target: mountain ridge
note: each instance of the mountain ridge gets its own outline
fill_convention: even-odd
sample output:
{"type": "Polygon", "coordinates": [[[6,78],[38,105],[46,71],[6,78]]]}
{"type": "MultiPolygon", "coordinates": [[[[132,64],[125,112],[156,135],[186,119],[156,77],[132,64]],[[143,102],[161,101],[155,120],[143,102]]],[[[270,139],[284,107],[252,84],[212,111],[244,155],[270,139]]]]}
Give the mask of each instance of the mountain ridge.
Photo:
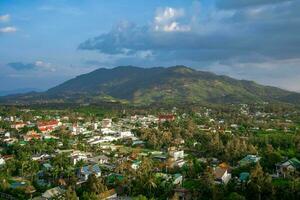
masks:
{"type": "Polygon", "coordinates": [[[32,103],[33,102],[64,102],[87,103],[92,103],[104,101],[130,103],[142,105],[146,104],[161,103],[201,103],[205,102],[216,103],[245,103],[271,101],[289,103],[300,103],[300,93],[287,91],[282,89],[270,86],[264,86],[248,80],[239,80],[223,75],[217,75],[211,72],[201,71],[181,65],[169,67],[162,67],[144,68],[132,66],[121,66],[109,69],[107,68],[99,68],[89,73],[80,75],[50,89],[45,92],[20,95],[9,97],[0,98],[0,102],[12,102],[14,101],[32,103]]]}

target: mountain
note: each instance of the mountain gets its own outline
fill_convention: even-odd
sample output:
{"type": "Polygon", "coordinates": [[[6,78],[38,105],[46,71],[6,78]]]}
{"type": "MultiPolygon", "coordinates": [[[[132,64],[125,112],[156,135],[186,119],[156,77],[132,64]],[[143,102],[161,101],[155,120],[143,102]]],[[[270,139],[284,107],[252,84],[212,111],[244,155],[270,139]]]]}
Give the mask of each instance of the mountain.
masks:
{"type": "Polygon", "coordinates": [[[16,94],[22,94],[32,92],[39,92],[43,91],[41,89],[33,88],[17,88],[19,89],[9,90],[0,90],[0,96],[4,96],[16,94]]]}
{"type": "Polygon", "coordinates": [[[142,68],[130,66],[123,66],[111,69],[101,68],[89,73],[78,76],[46,91],[41,93],[32,93],[21,95],[8,96],[0,99],[0,102],[42,103],[57,102],[55,103],[70,102],[77,103],[114,102],[132,103],[141,105],[156,103],[246,103],[261,102],[268,101],[292,103],[296,103],[300,102],[300,94],[273,87],[260,85],[252,81],[238,80],[225,76],[221,76],[210,72],[198,71],[194,69],[183,66],[177,66],[165,68],[161,67],[149,68],[142,68]]]}

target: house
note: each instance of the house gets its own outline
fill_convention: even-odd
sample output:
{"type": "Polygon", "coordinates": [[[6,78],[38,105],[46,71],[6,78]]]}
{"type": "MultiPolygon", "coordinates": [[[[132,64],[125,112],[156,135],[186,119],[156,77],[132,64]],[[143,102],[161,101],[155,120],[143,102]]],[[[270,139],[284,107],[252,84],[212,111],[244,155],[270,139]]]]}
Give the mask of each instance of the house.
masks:
{"type": "Polygon", "coordinates": [[[98,130],[98,123],[94,123],[93,125],[93,129],[96,130],[98,130]]]}
{"type": "Polygon", "coordinates": [[[96,177],[100,177],[101,175],[101,170],[98,164],[94,164],[96,165],[87,165],[81,168],[80,169],[78,173],[78,178],[79,178],[84,181],[87,181],[89,176],[89,175],[94,174],[95,174],[96,177]]]}
{"type": "Polygon", "coordinates": [[[141,161],[137,160],[136,160],[132,162],[131,167],[132,169],[137,170],[139,167],[141,163],[141,161]]]}
{"type": "Polygon", "coordinates": [[[50,121],[46,121],[38,122],[37,125],[39,130],[44,133],[47,132],[51,132],[61,124],[56,120],[52,120],[50,121]]]}
{"type": "Polygon", "coordinates": [[[230,166],[225,162],[223,162],[218,165],[220,168],[221,168],[229,170],[230,168],[230,166]]]}
{"type": "Polygon", "coordinates": [[[184,151],[182,150],[176,150],[176,148],[174,147],[170,147],[168,150],[169,157],[168,162],[169,167],[172,167],[170,168],[177,166],[177,167],[181,167],[185,164],[184,157],[184,151]]]}
{"type": "Polygon", "coordinates": [[[16,123],[11,125],[11,128],[19,130],[20,129],[26,126],[26,124],[22,122],[16,122],[16,123]]]}
{"type": "Polygon", "coordinates": [[[179,173],[175,174],[171,175],[173,174],[159,173],[157,173],[155,174],[156,178],[160,178],[163,182],[165,181],[172,182],[173,185],[181,185],[183,180],[183,176],[180,174],[179,173]]]}
{"type": "Polygon", "coordinates": [[[0,158],[0,166],[5,165],[5,160],[2,158],[0,158]]]}
{"type": "Polygon", "coordinates": [[[72,157],[71,158],[71,162],[74,164],[72,165],[76,165],[77,162],[82,161],[86,161],[87,160],[87,156],[82,154],[83,155],[76,155],[72,157]]]}
{"type": "Polygon", "coordinates": [[[44,140],[47,141],[52,141],[57,140],[60,138],[52,135],[46,134],[44,135],[43,136],[44,140]]]}
{"type": "Polygon", "coordinates": [[[220,167],[216,167],[214,170],[213,174],[214,172],[214,175],[215,183],[222,184],[227,184],[231,178],[231,174],[229,172],[228,174],[228,169],[220,167]]]}
{"type": "Polygon", "coordinates": [[[70,156],[71,158],[71,162],[74,164],[72,165],[76,165],[77,162],[83,160],[81,161],[86,161],[87,159],[87,155],[85,153],[77,152],[73,152],[70,156]]]}
{"type": "Polygon", "coordinates": [[[294,158],[287,160],[281,163],[276,164],[276,167],[277,175],[280,176],[286,177],[291,174],[297,171],[298,170],[300,170],[300,162],[297,158],[294,158]]]}
{"type": "Polygon", "coordinates": [[[101,156],[97,156],[90,158],[88,158],[88,162],[98,164],[104,164],[109,162],[109,158],[108,157],[104,155],[99,155],[101,156]]]}
{"type": "Polygon", "coordinates": [[[113,135],[117,133],[116,131],[112,130],[109,128],[101,128],[101,132],[105,135],[113,135]]]}
{"type": "Polygon", "coordinates": [[[144,147],[145,143],[145,142],[140,140],[136,140],[134,142],[133,140],[132,146],[134,147],[138,147],[136,146],[140,147],[144,147]]]}
{"type": "Polygon", "coordinates": [[[120,132],[120,136],[121,138],[132,137],[134,136],[131,131],[122,131],[124,132],[120,132]]]}
{"type": "Polygon", "coordinates": [[[244,165],[254,164],[258,162],[258,161],[262,158],[256,155],[248,155],[242,159],[238,162],[240,166],[246,166],[244,165]]]}
{"type": "Polygon", "coordinates": [[[177,173],[178,174],[174,174],[172,178],[173,178],[173,182],[171,182],[175,185],[181,185],[183,180],[183,176],[181,174],[177,173]]]}
{"type": "Polygon", "coordinates": [[[103,119],[101,122],[102,128],[110,128],[112,125],[112,119],[111,119],[105,118],[107,119],[103,119]]]}
{"type": "Polygon", "coordinates": [[[169,151],[169,157],[170,155],[173,159],[174,157],[175,162],[176,161],[180,159],[183,159],[184,157],[184,151],[182,150],[179,151],[174,149],[175,148],[170,148],[169,151]]]}
{"type": "Polygon", "coordinates": [[[240,173],[239,177],[239,181],[242,183],[244,183],[248,181],[250,176],[251,175],[247,172],[244,172],[240,173]]]}
{"type": "Polygon", "coordinates": [[[78,135],[84,132],[85,131],[87,130],[85,128],[80,126],[81,125],[76,124],[72,126],[72,135],[78,135]]]}
{"type": "Polygon", "coordinates": [[[11,136],[10,132],[6,132],[4,135],[4,137],[8,138],[12,137],[11,136]]]}
{"type": "Polygon", "coordinates": [[[77,150],[72,150],[74,151],[70,154],[71,159],[71,163],[72,161],[73,165],[76,165],[77,162],[81,160],[84,161],[86,161],[87,160],[90,155],[91,157],[91,153],[79,151],[77,150]]]}
{"type": "Polygon", "coordinates": [[[35,154],[37,155],[32,155],[32,160],[36,161],[40,161],[48,159],[51,157],[49,154],[35,154]]]}
{"type": "Polygon", "coordinates": [[[46,191],[42,194],[42,198],[41,199],[49,200],[52,199],[59,199],[57,198],[62,197],[65,192],[65,190],[59,187],[55,187],[46,191]]]}
{"type": "Polygon", "coordinates": [[[6,138],[2,140],[3,142],[10,145],[18,141],[18,139],[16,138],[6,138]]]}
{"type": "Polygon", "coordinates": [[[39,134],[35,131],[31,130],[33,131],[29,131],[26,133],[27,134],[23,136],[25,142],[26,141],[30,141],[34,139],[36,140],[40,140],[42,138],[40,134],[39,134]]]}
{"type": "Polygon", "coordinates": [[[159,122],[172,121],[176,120],[175,119],[175,115],[170,114],[168,115],[159,115],[159,116],[158,119],[159,117],[159,122]]]}

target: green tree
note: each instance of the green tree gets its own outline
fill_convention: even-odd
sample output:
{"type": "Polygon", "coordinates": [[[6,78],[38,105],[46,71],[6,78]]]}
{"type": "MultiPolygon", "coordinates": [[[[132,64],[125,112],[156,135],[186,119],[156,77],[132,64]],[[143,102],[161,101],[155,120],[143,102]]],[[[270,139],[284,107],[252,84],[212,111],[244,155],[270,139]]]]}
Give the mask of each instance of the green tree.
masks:
{"type": "Polygon", "coordinates": [[[100,198],[96,195],[98,194],[96,194],[92,192],[93,193],[86,192],[85,191],[80,199],[85,200],[100,200],[100,198]]]}
{"type": "Polygon", "coordinates": [[[106,186],[103,182],[103,180],[98,178],[93,174],[91,174],[88,178],[87,182],[86,183],[86,191],[90,192],[91,193],[99,194],[103,192],[107,191],[107,187],[106,186]]]}
{"type": "Polygon", "coordinates": [[[235,192],[233,192],[229,194],[225,199],[226,200],[245,200],[247,199],[243,196],[235,192]]]}
{"type": "Polygon", "coordinates": [[[72,189],[73,188],[69,186],[65,194],[65,199],[68,200],[78,200],[78,198],[76,192],[72,189]]]}

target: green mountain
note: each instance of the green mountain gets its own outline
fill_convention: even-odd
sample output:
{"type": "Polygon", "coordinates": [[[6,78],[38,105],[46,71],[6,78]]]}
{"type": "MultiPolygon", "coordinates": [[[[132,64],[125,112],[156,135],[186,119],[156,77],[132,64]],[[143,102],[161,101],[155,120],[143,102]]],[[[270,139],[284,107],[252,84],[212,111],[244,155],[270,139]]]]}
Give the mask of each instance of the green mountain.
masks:
{"type": "Polygon", "coordinates": [[[0,99],[1,102],[26,102],[41,103],[54,102],[58,103],[67,102],[80,103],[113,102],[133,103],[142,105],[156,103],[248,103],[269,101],[278,102],[296,103],[300,102],[300,94],[284,90],[274,87],[260,85],[252,81],[238,80],[225,76],[221,76],[208,72],[198,71],[194,69],[183,66],[177,66],[166,68],[161,67],[151,68],[143,68],[128,66],[123,66],[110,69],[101,68],[89,73],[78,76],[46,91],[42,93],[31,93],[24,95],[18,95],[5,97],[0,99]]]}

